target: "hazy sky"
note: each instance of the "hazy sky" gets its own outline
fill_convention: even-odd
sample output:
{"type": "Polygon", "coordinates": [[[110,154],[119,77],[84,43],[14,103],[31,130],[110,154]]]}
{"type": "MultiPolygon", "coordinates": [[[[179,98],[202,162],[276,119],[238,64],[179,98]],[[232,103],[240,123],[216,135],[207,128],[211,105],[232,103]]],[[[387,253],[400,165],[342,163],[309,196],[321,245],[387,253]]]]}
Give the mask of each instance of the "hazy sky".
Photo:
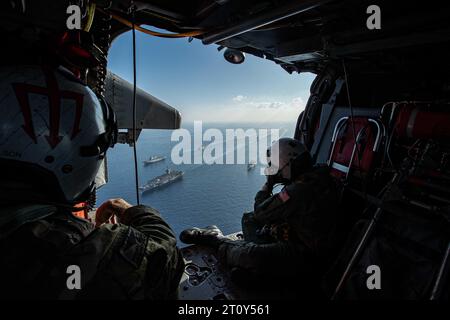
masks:
{"type": "MultiPolygon", "coordinates": [[[[311,74],[289,74],[280,67],[271,61],[247,55],[245,62],[240,65],[229,64],[223,57],[223,51],[219,52],[216,45],[205,46],[198,40],[189,43],[187,39],[166,39],[149,36],[137,31],[137,80],[138,86],[158,98],[175,107],[181,112],[183,121],[188,122],[196,120],[211,121],[261,122],[272,121],[295,121],[308,99],[310,85],[315,76],[311,74]]],[[[109,69],[128,81],[132,81],[132,42],[131,31],[114,40],[109,56],[109,69]]]]}

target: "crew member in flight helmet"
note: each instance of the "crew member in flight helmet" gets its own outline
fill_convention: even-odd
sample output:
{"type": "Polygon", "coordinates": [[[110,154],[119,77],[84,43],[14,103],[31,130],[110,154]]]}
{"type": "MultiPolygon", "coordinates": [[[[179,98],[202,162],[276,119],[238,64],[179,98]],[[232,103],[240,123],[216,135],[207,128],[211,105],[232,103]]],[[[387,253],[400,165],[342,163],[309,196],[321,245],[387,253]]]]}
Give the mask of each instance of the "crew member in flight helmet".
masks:
{"type": "Polygon", "coordinates": [[[219,255],[228,266],[238,271],[245,271],[246,278],[251,275],[279,280],[283,278],[294,279],[311,279],[311,275],[319,275],[319,271],[333,248],[336,220],[334,212],[338,197],[335,184],[326,167],[314,167],[310,154],[302,143],[292,138],[281,138],[268,149],[268,160],[269,166],[266,170],[267,181],[256,195],[253,212],[244,214],[242,220],[243,240],[232,240],[224,236],[217,226],[211,226],[204,228],[193,228],[185,230],[179,235],[182,242],[209,246],[217,249],[219,255]],[[280,192],[273,194],[275,184],[285,185],[280,192]]]}
{"type": "Polygon", "coordinates": [[[0,161],[0,296],[10,299],[20,298],[39,299],[162,299],[175,298],[184,265],[173,231],[154,208],[143,206],[133,206],[121,199],[108,200],[97,209],[95,224],[75,216],[72,212],[76,204],[88,202],[95,192],[98,182],[97,175],[103,163],[107,149],[114,144],[117,133],[113,111],[101,97],[97,97],[90,88],[81,82],[69,71],[63,67],[11,66],[0,69],[0,161]],[[77,269],[80,276],[78,280],[67,279],[77,269]],[[107,223],[114,215],[120,223],[115,224],[107,223]]]}

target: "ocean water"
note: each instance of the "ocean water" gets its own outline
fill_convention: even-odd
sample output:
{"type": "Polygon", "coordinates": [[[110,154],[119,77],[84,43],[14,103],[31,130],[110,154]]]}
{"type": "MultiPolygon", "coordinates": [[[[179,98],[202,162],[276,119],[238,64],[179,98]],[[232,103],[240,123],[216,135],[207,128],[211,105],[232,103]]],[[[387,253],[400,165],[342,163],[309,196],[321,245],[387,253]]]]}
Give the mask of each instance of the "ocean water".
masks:
{"type": "MultiPolygon", "coordinates": [[[[227,234],[241,230],[241,219],[242,213],[252,210],[254,196],[265,181],[265,176],[260,174],[261,163],[248,172],[246,164],[173,164],[171,160],[171,150],[179,141],[171,141],[172,130],[143,130],[137,144],[139,177],[140,185],[144,185],[146,181],[163,173],[166,168],[180,170],[184,172],[183,178],[159,189],[141,195],[141,203],[157,209],[174,230],[178,234],[187,227],[216,224],[227,234]],[[166,160],[147,166],[143,166],[143,161],[153,155],[167,156],[166,160]]],[[[97,206],[108,199],[120,197],[131,203],[136,205],[133,153],[129,145],[117,145],[108,152],[108,161],[109,183],[98,190],[97,206]]],[[[290,137],[294,134],[295,123],[233,124],[222,123],[208,124],[203,123],[203,132],[209,128],[217,128],[225,135],[225,129],[249,128],[262,129],[279,129],[280,137],[285,136],[290,137]]],[[[238,144],[236,151],[240,148],[245,148],[246,154],[246,163],[248,163],[248,151],[249,145],[248,140],[242,144],[238,144]]],[[[188,123],[181,127],[193,132],[193,123],[188,123]]],[[[271,139],[270,135],[258,139],[266,138],[269,144],[271,139]]],[[[192,138],[192,148],[186,152],[195,152],[192,138]]],[[[210,142],[204,142],[203,146],[207,146],[210,142]]]]}

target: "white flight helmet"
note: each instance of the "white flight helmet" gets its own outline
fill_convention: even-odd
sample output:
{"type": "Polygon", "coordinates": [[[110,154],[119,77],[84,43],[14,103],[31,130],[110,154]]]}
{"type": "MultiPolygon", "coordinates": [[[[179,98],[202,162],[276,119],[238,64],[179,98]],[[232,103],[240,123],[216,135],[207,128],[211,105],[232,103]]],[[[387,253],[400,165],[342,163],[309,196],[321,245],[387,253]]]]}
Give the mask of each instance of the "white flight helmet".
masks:
{"type": "Polygon", "coordinates": [[[76,78],[67,69],[35,66],[0,67],[0,164],[0,199],[8,201],[37,201],[70,204],[86,200],[96,188],[96,175],[104,160],[106,150],[114,144],[117,132],[113,112],[103,100],[98,98],[90,89],[76,78]]]}
{"type": "Polygon", "coordinates": [[[312,162],[310,154],[304,145],[295,139],[289,138],[282,138],[272,143],[272,147],[268,147],[267,154],[268,167],[264,170],[266,175],[276,175],[278,182],[288,182],[299,175],[310,170],[312,166],[312,162]]]}

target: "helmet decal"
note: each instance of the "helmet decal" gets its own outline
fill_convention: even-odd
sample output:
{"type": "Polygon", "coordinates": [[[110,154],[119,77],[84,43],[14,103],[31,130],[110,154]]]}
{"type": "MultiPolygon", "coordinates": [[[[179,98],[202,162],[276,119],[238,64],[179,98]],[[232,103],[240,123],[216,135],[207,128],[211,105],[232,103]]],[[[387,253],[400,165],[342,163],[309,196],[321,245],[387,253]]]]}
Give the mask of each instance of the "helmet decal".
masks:
{"type": "Polygon", "coordinates": [[[44,67],[44,71],[47,87],[42,87],[24,83],[13,83],[12,85],[23,114],[24,120],[23,129],[34,142],[37,143],[29,101],[29,94],[35,94],[47,96],[49,103],[49,135],[45,137],[53,150],[61,141],[63,137],[59,135],[59,131],[61,107],[61,99],[71,99],[75,101],[75,106],[76,110],[74,120],[71,137],[72,141],[80,131],[80,125],[83,103],[83,95],[79,93],[65,90],[59,90],[58,84],[55,77],[54,72],[44,67]]]}

